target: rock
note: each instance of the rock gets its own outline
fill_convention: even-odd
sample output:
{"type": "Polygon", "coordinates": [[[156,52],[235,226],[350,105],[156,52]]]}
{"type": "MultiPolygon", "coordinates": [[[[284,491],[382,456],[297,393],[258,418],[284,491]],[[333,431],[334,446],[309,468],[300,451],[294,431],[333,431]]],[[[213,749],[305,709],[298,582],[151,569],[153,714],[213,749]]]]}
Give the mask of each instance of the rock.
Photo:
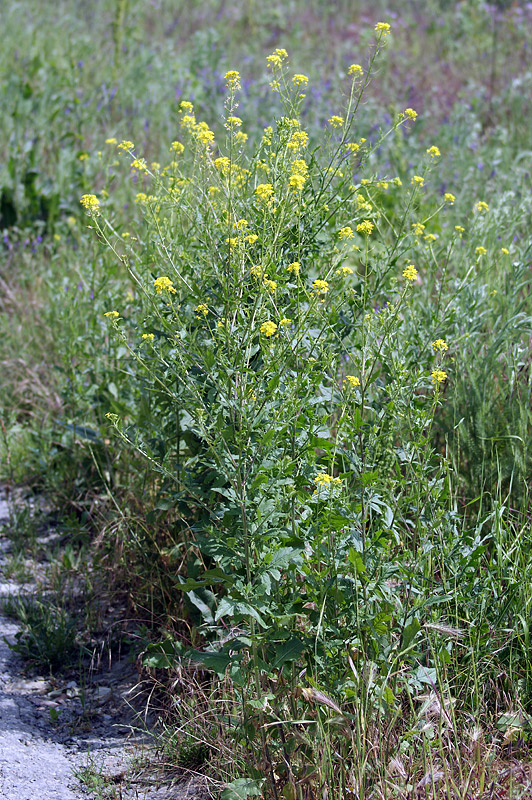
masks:
{"type": "Polygon", "coordinates": [[[94,698],[98,705],[103,705],[108,702],[111,698],[112,694],[112,689],[109,687],[103,687],[101,686],[96,689],[94,693],[94,698]]]}

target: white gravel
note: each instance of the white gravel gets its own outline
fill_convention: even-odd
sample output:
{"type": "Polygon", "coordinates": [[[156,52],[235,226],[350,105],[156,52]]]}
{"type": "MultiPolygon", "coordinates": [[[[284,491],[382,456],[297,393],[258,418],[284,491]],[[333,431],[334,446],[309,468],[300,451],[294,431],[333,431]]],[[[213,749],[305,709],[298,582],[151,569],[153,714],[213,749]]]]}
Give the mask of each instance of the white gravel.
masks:
{"type": "MultiPolygon", "coordinates": [[[[17,632],[17,625],[0,614],[0,797],[4,800],[77,800],[86,796],[74,777],[72,754],[64,745],[42,738],[32,725],[35,709],[28,697],[20,688],[20,663],[9,647],[5,639],[11,640],[17,632]]],[[[0,577],[0,597],[18,593],[18,586],[0,577]]],[[[8,520],[9,510],[4,499],[0,498],[0,525],[8,520]]]]}

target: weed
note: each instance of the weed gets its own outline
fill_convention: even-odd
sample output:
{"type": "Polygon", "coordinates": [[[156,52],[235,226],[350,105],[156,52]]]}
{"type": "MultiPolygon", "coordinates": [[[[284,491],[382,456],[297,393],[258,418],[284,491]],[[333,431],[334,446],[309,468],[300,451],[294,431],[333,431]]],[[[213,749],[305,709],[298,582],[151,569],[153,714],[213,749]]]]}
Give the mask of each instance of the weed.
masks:
{"type": "Polygon", "coordinates": [[[51,670],[68,669],[79,662],[82,651],[76,639],[76,624],[65,609],[54,605],[49,599],[33,595],[10,598],[3,602],[4,612],[21,622],[22,628],[15,636],[15,643],[9,644],[10,648],[36,667],[45,667],[51,670]]]}
{"type": "MultiPolygon", "coordinates": [[[[127,602],[139,628],[155,630],[144,664],[162,685],[168,717],[165,735],[174,758],[205,768],[228,784],[223,799],[259,795],[290,798],[410,797],[419,793],[527,795],[527,780],[507,765],[529,745],[532,674],[529,643],[530,573],[530,231],[530,8],[525,4],[391,3],[390,28],[380,20],[381,2],[368,10],[355,3],[219,3],[147,5],[114,1],[113,49],[107,47],[109,11],[64,0],[61,31],[50,14],[38,19],[9,9],[4,24],[0,207],[6,270],[0,326],[0,357],[7,376],[0,445],[6,478],[27,478],[75,514],[70,544],[52,568],[56,591],[79,580],[96,526],[97,567],[127,602]],[[231,66],[245,64],[245,79],[231,66]]],[[[20,554],[35,552],[30,520],[21,519],[14,534],[20,554]]],[[[64,623],[51,619],[32,622],[42,641],[64,623]]]]}

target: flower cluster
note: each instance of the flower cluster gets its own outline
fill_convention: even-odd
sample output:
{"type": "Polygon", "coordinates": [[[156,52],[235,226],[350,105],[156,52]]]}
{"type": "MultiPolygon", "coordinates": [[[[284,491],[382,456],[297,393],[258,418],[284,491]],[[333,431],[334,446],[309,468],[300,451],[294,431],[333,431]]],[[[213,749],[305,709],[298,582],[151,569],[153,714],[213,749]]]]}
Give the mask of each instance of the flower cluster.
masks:
{"type": "Polygon", "coordinates": [[[354,388],[360,386],[360,380],[357,376],[347,375],[344,380],[344,384],[348,384],[349,386],[354,388]]]}
{"type": "Polygon", "coordinates": [[[225,74],[226,86],[232,90],[237,90],[241,88],[240,81],[240,73],[235,70],[230,70],[225,74]]]}
{"type": "Polygon", "coordinates": [[[292,162],[292,169],[289,181],[289,185],[293,191],[297,191],[301,192],[307,179],[308,173],[308,167],[306,163],[303,159],[297,159],[292,162]]]}
{"type": "Polygon", "coordinates": [[[160,294],[166,292],[175,294],[176,290],[174,287],[173,282],[166,276],[162,276],[154,280],[154,287],[157,293],[160,294]]]}
{"type": "Polygon", "coordinates": [[[411,264],[406,266],[402,273],[403,277],[407,280],[411,282],[416,281],[418,275],[418,271],[414,265],[411,264]]]}
{"type": "Polygon", "coordinates": [[[447,373],[440,369],[436,369],[431,372],[431,377],[434,384],[438,384],[444,382],[447,378],[447,373]]]}
{"type": "Polygon", "coordinates": [[[354,235],[352,228],[349,226],[345,226],[338,231],[338,235],[339,239],[352,239],[354,235]]]}
{"type": "Polygon", "coordinates": [[[327,473],[319,472],[314,478],[314,483],[319,487],[323,486],[324,487],[328,486],[341,485],[342,481],[339,477],[333,477],[327,473]]]}
{"type": "Polygon", "coordinates": [[[317,295],[321,295],[326,294],[329,290],[329,285],[327,281],[319,279],[317,279],[312,283],[314,291],[317,295]]]}
{"type": "Polygon", "coordinates": [[[374,223],[369,220],[365,220],[357,225],[357,232],[369,236],[373,231],[374,227],[374,223]]]}
{"type": "Polygon", "coordinates": [[[391,29],[391,24],[384,22],[378,22],[375,26],[374,30],[377,33],[384,37],[386,37],[390,33],[391,29]]]}
{"type": "Polygon", "coordinates": [[[269,320],[264,323],[260,326],[260,331],[265,337],[269,338],[275,335],[278,329],[277,324],[270,320],[269,320]]]}
{"type": "Polygon", "coordinates": [[[81,197],[80,202],[88,213],[92,215],[97,215],[99,212],[100,200],[93,194],[85,194],[81,197]]]}
{"type": "Polygon", "coordinates": [[[274,189],[272,184],[259,184],[255,190],[256,195],[264,202],[268,202],[274,193],[274,189]]]}
{"type": "Polygon", "coordinates": [[[277,48],[272,54],[268,56],[266,60],[268,65],[273,68],[277,67],[281,67],[283,63],[288,57],[287,51],[283,48],[277,48]]]}

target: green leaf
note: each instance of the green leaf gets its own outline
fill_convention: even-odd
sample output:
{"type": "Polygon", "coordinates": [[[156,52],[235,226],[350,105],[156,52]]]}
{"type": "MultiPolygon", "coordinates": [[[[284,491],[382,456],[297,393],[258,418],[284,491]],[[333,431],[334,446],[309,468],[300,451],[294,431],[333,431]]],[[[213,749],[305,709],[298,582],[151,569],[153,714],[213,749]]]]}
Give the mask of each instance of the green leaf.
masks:
{"type": "Polygon", "coordinates": [[[292,638],[275,646],[275,657],[269,665],[271,669],[278,669],[285,663],[289,661],[293,661],[297,659],[305,649],[305,644],[297,638],[292,638]]]}
{"type": "Polygon", "coordinates": [[[216,652],[189,650],[185,653],[191,660],[200,663],[208,669],[215,671],[220,677],[223,677],[228,666],[232,661],[232,656],[225,652],[220,651],[216,652]]]}
{"type": "Polygon", "coordinates": [[[214,617],[212,611],[206,603],[193,591],[189,590],[188,593],[188,597],[193,604],[201,613],[206,622],[210,623],[210,624],[214,623],[214,617]]]}
{"type": "Polygon", "coordinates": [[[414,618],[409,624],[405,626],[402,636],[402,651],[406,650],[417,634],[421,628],[421,625],[417,619],[418,618],[414,618]]]}
{"type": "Polygon", "coordinates": [[[258,780],[247,778],[239,778],[228,784],[221,794],[221,800],[243,800],[250,796],[261,796],[264,779],[258,780]]]}

